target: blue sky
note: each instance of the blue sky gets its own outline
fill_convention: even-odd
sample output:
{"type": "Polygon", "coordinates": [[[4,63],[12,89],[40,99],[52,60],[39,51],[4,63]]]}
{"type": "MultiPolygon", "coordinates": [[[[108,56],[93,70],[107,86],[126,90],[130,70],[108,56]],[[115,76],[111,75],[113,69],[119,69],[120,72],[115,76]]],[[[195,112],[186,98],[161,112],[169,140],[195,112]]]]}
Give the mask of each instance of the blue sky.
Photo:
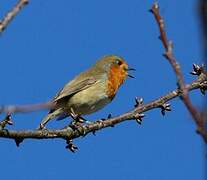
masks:
{"type": "MultiPolygon", "coordinates": [[[[128,79],[122,87],[113,102],[102,110],[87,117],[87,119],[92,120],[105,117],[110,113],[115,116],[130,110],[133,106],[135,96],[142,97],[146,103],[176,88],[175,76],[167,61],[162,56],[163,48],[158,38],[158,28],[153,17],[148,11],[154,1],[129,0],[110,0],[98,1],[72,0],[50,1],[35,0],[30,2],[12,22],[0,38],[1,62],[1,85],[0,104],[24,104],[48,101],[66,82],[82,71],[88,68],[99,58],[105,55],[114,54],[124,57],[129,64],[138,70],[134,73],[137,79],[128,79]]],[[[98,179],[102,180],[109,179],[132,180],[136,179],[149,180],[154,179],[163,180],[186,179],[191,180],[204,179],[205,169],[205,163],[204,144],[199,136],[195,132],[196,128],[189,114],[180,100],[176,99],[171,102],[173,111],[162,117],[158,109],[147,112],[142,126],[138,126],[134,121],[128,122],[97,132],[96,136],[90,135],[75,140],[75,144],[79,147],[79,151],[74,154],[65,149],[65,142],[61,140],[27,140],[17,149],[13,141],[0,139],[1,169],[1,178],[27,180],[40,179],[85,179],[89,180],[98,179]]],[[[195,78],[189,75],[193,63],[201,63],[203,59],[198,15],[196,11],[198,1],[160,0],[161,13],[165,18],[168,36],[174,41],[174,52],[182,67],[187,83],[195,78]]],[[[25,114],[18,114],[13,116],[14,122],[12,129],[33,129],[37,127],[41,119],[47,112],[42,111],[25,114]]],[[[15,4],[16,0],[1,0],[0,7],[0,13],[1,17],[15,4]]],[[[196,90],[190,94],[194,104],[201,109],[203,96],[196,90]]],[[[53,121],[47,126],[51,128],[59,128],[67,124],[68,120],[59,122],[53,121]]]]}

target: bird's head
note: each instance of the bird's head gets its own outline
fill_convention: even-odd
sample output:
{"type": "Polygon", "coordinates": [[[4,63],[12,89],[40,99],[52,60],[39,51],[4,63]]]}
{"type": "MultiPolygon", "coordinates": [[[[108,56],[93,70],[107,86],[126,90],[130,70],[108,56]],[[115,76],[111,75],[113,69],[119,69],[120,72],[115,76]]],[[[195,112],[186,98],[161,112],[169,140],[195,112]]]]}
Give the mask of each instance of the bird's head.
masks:
{"type": "Polygon", "coordinates": [[[131,70],[136,70],[134,69],[129,67],[126,61],[122,58],[118,56],[112,55],[108,55],[110,56],[106,56],[97,61],[94,67],[104,73],[107,73],[108,81],[108,95],[113,98],[121,84],[122,84],[127,77],[128,77],[135,78],[128,73],[131,70]]]}
{"type": "Polygon", "coordinates": [[[109,56],[105,56],[97,61],[94,67],[97,67],[95,68],[100,69],[105,72],[109,73],[111,72],[115,76],[119,74],[121,75],[121,79],[119,80],[123,81],[125,80],[127,76],[133,78],[128,72],[132,70],[136,70],[134,68],[130,68],[125,60],[121,57],[114,55],[107,55],[109,56]]]}

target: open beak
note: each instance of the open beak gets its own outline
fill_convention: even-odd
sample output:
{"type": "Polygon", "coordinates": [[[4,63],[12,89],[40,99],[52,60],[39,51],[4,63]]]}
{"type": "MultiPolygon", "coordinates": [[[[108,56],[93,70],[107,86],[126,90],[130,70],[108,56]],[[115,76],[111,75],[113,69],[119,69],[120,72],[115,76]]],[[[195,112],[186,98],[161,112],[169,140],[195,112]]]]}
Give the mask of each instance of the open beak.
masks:
{"type": "MultiPolygon", "coordinates": [[[[136,71],[136,69],[129,67],[125,70],[128,72],[129,71],[136,71]]],[[[129,74],[128,73],[128,77],[132,78],[136,78],[135,77],[129,74]]]]}
{"type": "Polygon", "coordinates": [[[126,70],[129,71],[136,71],[136,69],[130,67],[126,70]]]}

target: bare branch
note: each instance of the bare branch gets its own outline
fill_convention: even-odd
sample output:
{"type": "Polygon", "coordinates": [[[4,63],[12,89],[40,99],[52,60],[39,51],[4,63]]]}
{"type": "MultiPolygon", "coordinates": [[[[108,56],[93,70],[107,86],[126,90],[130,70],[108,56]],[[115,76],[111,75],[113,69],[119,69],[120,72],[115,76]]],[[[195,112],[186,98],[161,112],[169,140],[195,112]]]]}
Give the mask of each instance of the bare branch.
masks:
{"type": "MultiPolygon", "coordinates": [[[[205,0],[200,0],[199,3],[199,12],[201,23],[201,31],[202,29],[201,39],[203,43],[204,60],[203,60],[206,65],[207,65],[207,25],[206,27],[207,21],[207,1],[205,0]]],[[[205,120],[205,126],[207,129],[207,98],[204,103],[205,103],[204,105],[203,116],[205,120]]]]}
{"type": "MultiPolygon", "coordinates": [[[[197,132],[200,133],[207,145],[207,132],[205,129],[205,123],[203,118],[200,112],[198,112],[196,108],[192,104],[188,95],[188,89],[185,84],[183,76],[180,65],[178,64],[176,59],[173,54],[173,48],[172,41],[169,41],[166,34],[164,26],[164,21],[160,14],[159,9],[159,7],[157,3],[156,3],[152,6],[151,10],[157,22],[160,32],[160,38],[164,47],[166,51],[164,55],[171,65],[175,73],[177,78],[177,82],[180,90],[182,92],[181,96],[184,103],[188,110],[192,116],[197,126],[197,132]]],[[[207,72],[202,72],[205,73],[207,72]]]]}
{"type": "Polygon", "coordinates": [[[207,1],[205,0],[200,0],[199,3],[199,12],[201,23],[201,31],[202,29],[201,39],[203,43],[204,59],[204,63],[207,64],[207,25],[206,27],[207,19],[207,1]]]}
{"type": "MultiPolygon", "coordinates": [[[[143,102],[139,104],[140,105],[136,107],[132,110],[126,113],[116,117],[111,118],[104,120],[98,120],[89,124],[88,124],[78,127],[78,129],[73,129],[69,126],[59,130],[27,130],[17,131],[4,129],[0,130],[0,137],[2,138],[6,138],[15,140],[15,142],[19,144],[21,142],[25,139],[52,139],[57,138],[66,140],[66,141],[68,145],[67,147],[76,147],[69,140],[77,138],[81,136],[85,136],[89,133],[94,133],[94,132],[108,127],[112,127],[117,124],[121,123],[128,120],[136,120],[136,114],[140,114],[155,108],[159,108],[165,104],[169,101],[177,97],[182,95],[179,89],[170,92],[164,96],[162,96],[159,98],[149,103],[145,104],[143,102]]],[[[201,88],[203,83],[207,83],[207,76],[203,73],[197,80],[186,86],[189,91],[201,88]]]]}
{"type": "Polygon", "coordinates": [[[10,10],[0,22],[0,33],[2,33],[11,21],[18,13],[24,6],[28,4],[29,0],[19,0],[17,4],[14,6],[12,10],[10,10]]]}
{"type": "Polygon", "coordinates": [[[151,10],[157,22],[160,32],[160,38],[166,51],[165,51],[164,55],[168,60],[172,67],[177,77],[178,84],[181,90],[185,89],[184,88],[184,79],[181,70],[180,66],[177,62],[173,54],[173,45],[172,41],[169,41],[166,34],[165,29],[164,20],[161,16],[159,11],[159,7],[157,3],[156,3],[152,6],[151,10]]]}
{"type": "Polygon", "coordinates": [[[18,113],[26,113],[30,112],[35,111],[46,109],[51,109],[55,107],[55,104],[51,102],[48,102],[44,103],[35,104],[27,105],[16,105],[4,106],[0,106],[0,114],[3,113],[9,114],[18,113]]]}

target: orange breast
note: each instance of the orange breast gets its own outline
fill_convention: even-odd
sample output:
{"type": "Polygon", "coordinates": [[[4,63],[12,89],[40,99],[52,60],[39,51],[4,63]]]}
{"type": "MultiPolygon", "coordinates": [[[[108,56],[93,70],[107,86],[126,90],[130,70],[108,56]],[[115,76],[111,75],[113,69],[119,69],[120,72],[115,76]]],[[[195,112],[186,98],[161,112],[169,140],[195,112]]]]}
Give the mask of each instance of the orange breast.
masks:
{"type": "Polygon", "coordinates": [[[116,66],[112,66],[110,69],[110,71],[108,75],[107,90],[107,94],[110,99],[114,99],[113,98],[115,95],[118,89],[123,82],[126,78],[127,74],[126,71],[125,71],[121,68],[116,66]]]}

